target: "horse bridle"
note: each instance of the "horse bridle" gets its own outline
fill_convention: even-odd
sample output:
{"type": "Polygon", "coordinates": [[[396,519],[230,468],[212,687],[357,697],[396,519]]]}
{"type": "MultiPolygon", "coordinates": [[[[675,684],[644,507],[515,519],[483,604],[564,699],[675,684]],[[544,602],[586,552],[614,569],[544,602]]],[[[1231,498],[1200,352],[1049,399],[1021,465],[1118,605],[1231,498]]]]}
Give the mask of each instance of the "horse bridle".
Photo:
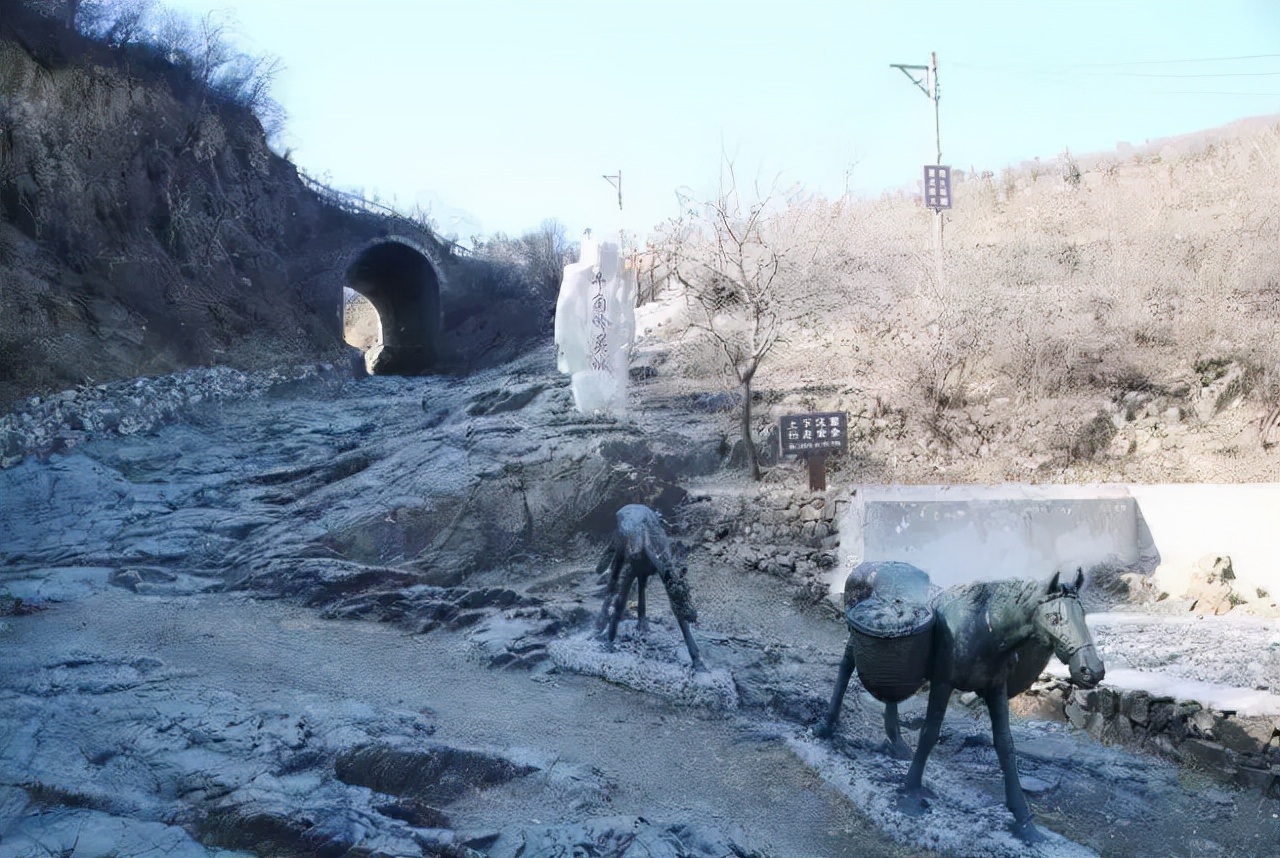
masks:
{"type": "MultiPolygon", "coordinates": [[[[1079,602],[1079,598],[1076,592],[1063,588],[1045,597],[1037,606],[1037,613],[1051,602],[1057,602],[1050,614],[1047,610],[1044,617],[1047,625],[1055,629],[1065,624],[1066,620],[1064,614],[1067,598],[1079,602]]],[[[1055,631],[1045,630],[1055,645],[1055,653],[1059,652],[1056,645],[1061,642],[1066,651],[1066,656],[1063,660],[1068,661],[1083,649],[1096,648],[1093,642],[1071,646],[1059,635],[1055,631]]]]}

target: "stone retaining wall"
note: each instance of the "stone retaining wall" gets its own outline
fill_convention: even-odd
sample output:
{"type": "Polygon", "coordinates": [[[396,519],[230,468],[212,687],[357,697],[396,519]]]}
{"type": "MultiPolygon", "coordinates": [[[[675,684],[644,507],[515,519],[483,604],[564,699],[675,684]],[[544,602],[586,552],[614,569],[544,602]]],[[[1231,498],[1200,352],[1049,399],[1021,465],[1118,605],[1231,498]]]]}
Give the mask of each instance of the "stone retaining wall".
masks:
{"type": "Polygon", "coordinates": [[[730,496],[707,497],[709,505],[695,504],[683,521],[686,541],[697,544],[719,561],[732,563],[746,570],[759,571],[786,581],[796,587],[803,599],[817,604],[827,596],[832,569],[838,562],[837,550],[840,543],[838,523],[850,501],[846,494],[836,490],[822,491],[762,491],[754,497],[730,496]]]}
{"type": "Polygon", "coordinates": [[[1013,711],[1025,717],[1068,721],[1103,743],[1140,748],[1250,789],[1256,789],[1280,801],[1280,718],[1273,716],[1245,716],[1204,706],[1197,702],[1139,691],[1108,688],[1082,689],[1047,674],[1028,691],[1009,702],[1013,711]]]}

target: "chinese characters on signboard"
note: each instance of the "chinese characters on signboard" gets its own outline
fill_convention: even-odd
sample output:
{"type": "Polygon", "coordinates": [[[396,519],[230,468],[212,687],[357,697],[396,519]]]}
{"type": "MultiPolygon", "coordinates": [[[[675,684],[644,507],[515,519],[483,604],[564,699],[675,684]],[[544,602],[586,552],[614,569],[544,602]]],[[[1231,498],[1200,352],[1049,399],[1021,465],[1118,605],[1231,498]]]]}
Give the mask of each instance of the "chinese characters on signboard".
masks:
{"type": "Polygon", "coordinates": [[[924,165],[924,183],[925,207],[937,210],[951,209],[951,192],[950,167],[941,165],[924,165]]]}
{"type": "Polygon", "coordinates": [[[816,453],[839,452],[847,450],[847,414],[843,412],[833,412],[783,416],[780,422],[781,451],[782,455],[816,453]]]}

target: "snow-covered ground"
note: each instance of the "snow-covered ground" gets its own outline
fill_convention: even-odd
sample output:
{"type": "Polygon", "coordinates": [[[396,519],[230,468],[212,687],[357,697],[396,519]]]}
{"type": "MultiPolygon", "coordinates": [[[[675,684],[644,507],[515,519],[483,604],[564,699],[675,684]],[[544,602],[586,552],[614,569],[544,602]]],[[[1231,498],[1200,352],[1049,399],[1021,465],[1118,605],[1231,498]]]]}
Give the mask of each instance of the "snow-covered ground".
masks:
{"type": "MultiPolygon", "coordinates": [[[[1107,666],[1106,686],[1141,690],[1247,715],[1280,715],[1280,611],[1274,606],[1280,593],[1280,544],[1271,521],[1280,507],[1280,483],[1231,485],[955,486],[858,486],[841,521],[841,562],[829,580],[833,594],[838,593],[848,569],[862,560],[905,559],[925,569],[938,587],[973,580],[1038,575],[1116,561],[1145,569],[1151,593],[1168,593],[1166,601],[1129,605],[1119,601],[1110,611],[1090,613],[1089,622],[1107,666]],[[1196,562],[1207,555],[1228,555],[1236,575],[1231,587],[1247,601],[1221,617],[1192,614],[1187,596],[1196,562]]],[[[1054,660],[1048,672],[1066,677],[1066,667],[1054,660]]]]}
{"type": "MultiPolygon", "coordinates": [[[[1123,612],[1091,613],[1087,619],[1107,665],[1106,684],[1123,689],[1143,690],[1245,715],[1280,715],[1280,626],[1274,620],[1246,615],[1205,616],[1123,612]]],[[[1067,669],[1056,660],[1050,663],[1050,672],[1066,677],[1067,669]]]]}

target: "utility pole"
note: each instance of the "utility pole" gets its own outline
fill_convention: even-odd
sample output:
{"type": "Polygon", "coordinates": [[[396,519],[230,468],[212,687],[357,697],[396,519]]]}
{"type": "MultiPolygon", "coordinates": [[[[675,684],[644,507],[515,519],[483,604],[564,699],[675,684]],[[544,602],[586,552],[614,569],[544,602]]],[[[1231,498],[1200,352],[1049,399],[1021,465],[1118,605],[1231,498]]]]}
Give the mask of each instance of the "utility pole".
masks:
{"type": "Polygon", "coordinates": [[[910,80],[934,102],[935,110],[935,129],[936,163],[941,165],[940,118],[939,110],[940,88],[938,84],[937,63],[937,53],[932,51],[930,65],[891,64],[891,68],[897,68],[907,75],[910,80]],[[923,80],[916,75],[920,72],[924,73],[923,80]]]}
{"type": "Polygon", "coordinates": [[[934,103],[935,111],[935,126],[936,164],[942,165],[940,133],[940,113],[939,109],[940,95],[940,87],[938,81],[937,57],[936,52],[931,52],[931,59],[929,73],[929,81],[931,92],[931,97],[934,103]]]}
{"type": "MultiPolygon", "coordinates": [[[[942,166],[942,156],[940,132],[940,88],[938,78],[938,65],[936,52],[931,52],[929,65],[891,64],[891,67],[900,69],[934,103],[936,165],[942,166]],[[918,75],[923,72],[923,79],[918,75]]],[[[942,208],[936,207],[933,227],[936,269],[939,285],[942,281],[942,261],[943,229],[942,208]]]]}
{"type": "MultiPolygon", "coordinates": [[[[616,174],[606,174],[601,177],[607,181],[617,189],[618,206],[620,211],[623,211],[622,172],[620,168],[616,174]]],[[[619,232],[619,250],[625,260],[626,257],[626,229],[620,225],[619,232]]],[[[634,265],[634,258],[632,262],[634,265]]]]}
{"type": "Polygon", "coordinates": [[[623,209],[622,183],[622,173],[620,168],[618,173],[613,175],[603,175],[602,177],[617,189],[618,206],[620,211],[623,209]]]}

